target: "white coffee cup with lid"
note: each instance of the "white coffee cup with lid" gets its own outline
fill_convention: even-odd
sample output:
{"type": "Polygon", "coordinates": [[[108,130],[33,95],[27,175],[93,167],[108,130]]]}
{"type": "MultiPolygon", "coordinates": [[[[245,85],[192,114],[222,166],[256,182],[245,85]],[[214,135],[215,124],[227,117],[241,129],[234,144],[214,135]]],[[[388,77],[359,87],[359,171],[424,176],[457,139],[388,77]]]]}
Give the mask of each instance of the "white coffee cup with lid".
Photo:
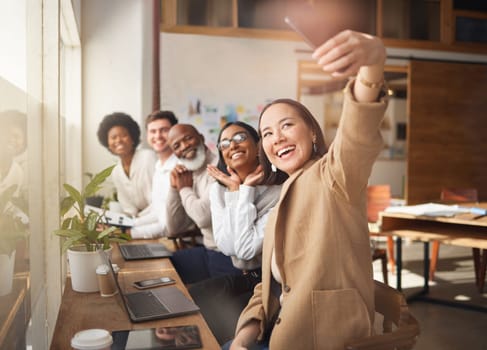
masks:
{"type": "Polygon", "coordinates": [[[110,332],[104,329],[88,329],[79,332],[75,334],[71,340],[71,345],[74,349],[81,350],[110,350],[113,340],[110,332]]]}

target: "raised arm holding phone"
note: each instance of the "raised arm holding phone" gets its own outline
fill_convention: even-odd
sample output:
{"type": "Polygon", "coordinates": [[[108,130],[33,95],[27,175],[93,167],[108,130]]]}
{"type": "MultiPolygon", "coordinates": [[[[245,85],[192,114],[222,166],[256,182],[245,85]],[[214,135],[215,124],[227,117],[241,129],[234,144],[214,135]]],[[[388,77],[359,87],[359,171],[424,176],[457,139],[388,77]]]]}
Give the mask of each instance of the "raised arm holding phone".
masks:
{"type": "Polygon", "coordinates": [[[230,350],[247,349],[342,349],[347,341],[371,335],[374,321],[374,288],[366,213],[366,188],[372,166],[383,145],[379,129],[387,105],[383,85],[383,73],[386,56],[385,47],[378,37],[345,29],[313,50],[313,57],[324,70],[338,79],[351,78],[345,90],[341,120],[334,141],[327,151],[319,124],[301,103],[288,99],[278,99],[265,106],[259,118],[259,131],[262,140],[259,157],[264,173],[285,173],[290,176],[283,186],[280,199],[268,220],[263,243],[262,282],[255,287],[253,296],[240,316],[234,340],[223,347],[230,350]]]}

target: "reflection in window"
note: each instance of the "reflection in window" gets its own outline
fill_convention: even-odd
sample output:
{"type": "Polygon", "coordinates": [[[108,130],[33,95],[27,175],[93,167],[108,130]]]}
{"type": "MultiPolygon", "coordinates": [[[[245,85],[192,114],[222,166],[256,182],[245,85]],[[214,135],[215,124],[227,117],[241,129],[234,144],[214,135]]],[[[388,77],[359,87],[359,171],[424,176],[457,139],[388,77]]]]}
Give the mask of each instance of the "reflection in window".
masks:
{"type": "MultiPolygon", "coordinates": [[[[27,149],[26,114],[12,108],[11,110],[0,110],[0,139],[2,143],[0,150],[0,334],[5,334],[4,338],[0,338],[0,348],[18,348],[25,347],[25,331],[30,315],[30,295],[28,239],[29,235],[27,172],[27,149]]],[[[22,96],[15,87],[2,80],[2,84],[11,89],[11,96],[22,96]]]]}

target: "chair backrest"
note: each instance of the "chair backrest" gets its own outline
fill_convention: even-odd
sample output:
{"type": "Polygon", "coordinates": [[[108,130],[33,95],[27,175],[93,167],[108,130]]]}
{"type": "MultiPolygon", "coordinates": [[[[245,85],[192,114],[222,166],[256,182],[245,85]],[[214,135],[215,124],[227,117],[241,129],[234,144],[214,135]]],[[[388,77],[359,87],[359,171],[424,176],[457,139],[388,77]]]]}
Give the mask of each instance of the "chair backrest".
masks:
{"type": "Polygon", "coordinates": [[[476,188],[443,188],[441,192],[440,198],[442,202],[454,203],[469,202],[478,202],[478,193],[476,188]]]}
{"type": "Polygon", "coordinates": [[[383,316],[382,332],[368,337],[349,342],[345,347],[346,350],[390,350],[394,349],[407,350],[413,348],[420,333],[419,325],[417,321],[410,313],[405,299],[403,294],[395,289],[375,280],[375,311],[383,316]]]}
{"type": "Polygon", "coordinates": [[[369,222],[377,222],[379,218],[379,213],[389,206],[391,201],[391,189],[390,185],[387,184],[383,185],[369,185],[367,188],[367,216],[369,222]]]}
{"type": "Polygon", "coordinates": [[[197,244],[197,239],[202,237],[201,231],[197,226],[195,228],[175,234],[168,234],[167,237],[168,239],[173,241],[174,247],[175,250],[179,250],[187,248],[195,247],[197,244]]]}

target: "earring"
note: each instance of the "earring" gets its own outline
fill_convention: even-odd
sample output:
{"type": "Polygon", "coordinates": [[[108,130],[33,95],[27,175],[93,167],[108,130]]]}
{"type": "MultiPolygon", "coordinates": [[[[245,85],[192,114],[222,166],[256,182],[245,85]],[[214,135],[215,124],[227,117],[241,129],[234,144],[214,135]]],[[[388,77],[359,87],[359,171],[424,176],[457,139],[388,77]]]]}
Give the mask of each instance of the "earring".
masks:
{"type": "Polygon", "coordinates": [[[315,153],[319,152],[318,151],[316,143],[313,142],[313,152],[315,153]]]}
{"type": "Polygon", "coordinates": [[[277,169],[275,165],[271,163],[271,168],[272,172],[275,172],[273,173],[277,172],[277,169]]]}

